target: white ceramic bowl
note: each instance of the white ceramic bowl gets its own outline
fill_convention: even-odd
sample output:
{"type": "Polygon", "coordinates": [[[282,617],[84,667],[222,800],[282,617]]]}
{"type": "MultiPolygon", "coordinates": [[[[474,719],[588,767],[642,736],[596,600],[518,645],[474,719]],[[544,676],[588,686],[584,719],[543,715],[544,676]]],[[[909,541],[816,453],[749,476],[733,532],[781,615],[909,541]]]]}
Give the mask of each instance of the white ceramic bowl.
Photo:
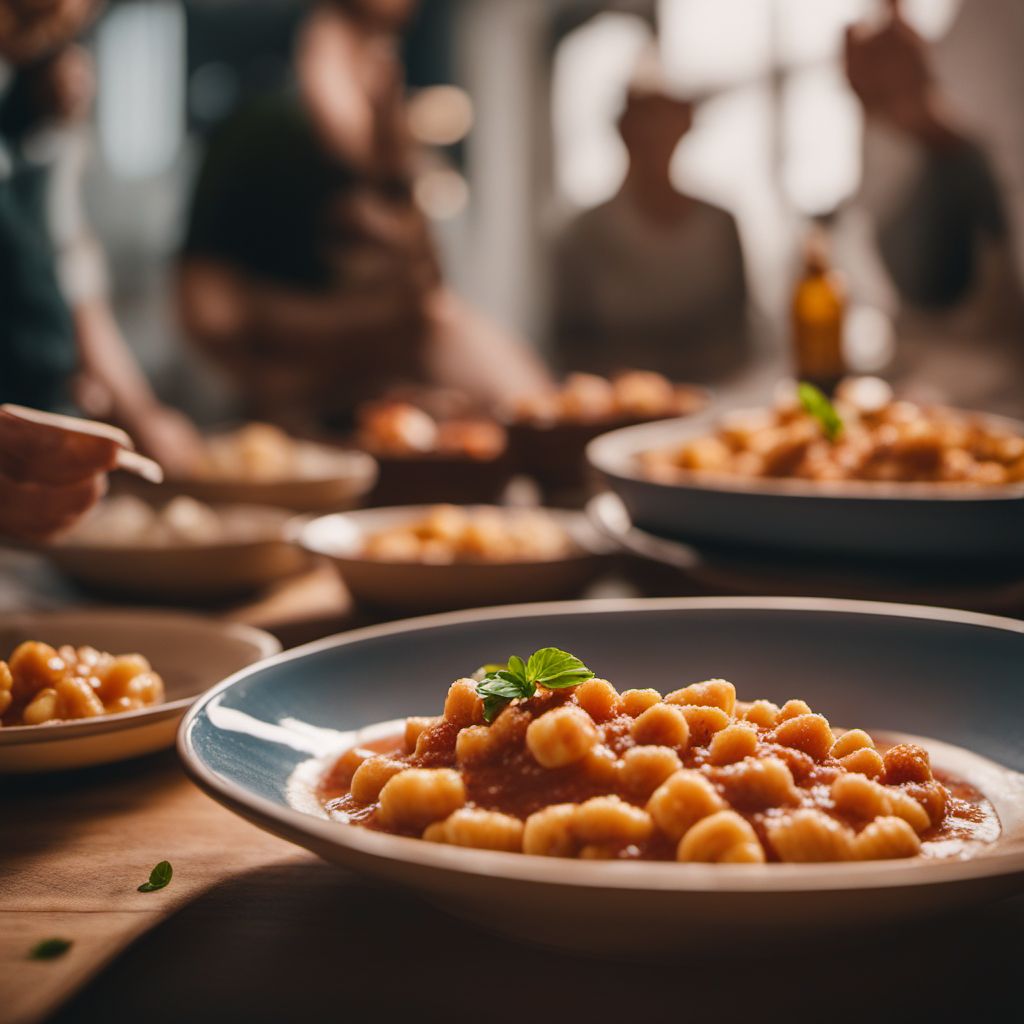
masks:
{"type": "Polygon", "coordinates": [[[154,503],[165,502],[176,496],[183,495],[208,504],[247,504],[268,506],[301,512],[324,512],[350,508],[357,504],[373,487],[378,475],[377,465],[373,457],[363,451],[347,450],[312,442],[294,441],[296,445],[313,453],[322,468],[318,475],[297,476],[291,479],[260,481],[226,478],[169,477],[161,484],[157,485],[122,475],[117,481],[119,489],[135,493],[154,503]]]}
{"type": "MultiPolygon", "coordinates": [[[[721,412],[713,409],[694,417],[626,428],[603,435],[587,445],[587,459],[626,506],[634,525],[647,532],[701,546],[728,546],[826,556],[926,562],[940,559],[968,564],[1024,562],[1024,483],[987,487],[960,486],[955,484],[840,481],[830,483],[787,479],[747,479],[689,473],[672,482],[649,480],[638,459],[645,452],[673,448],[714,430],[721,412]]],[[[997,417],[987,418],[1024,435],[1024,423],[997,417]]]]}
{"type": "Polygon", "coordinates": [[[92,646],[115,654],[142,653],[164,679],[166,702],[143,710],[39,726],[0,726],[0,773],[50,772],[124,760],[172,746],[181,716],[200,693],[228,675],[281,651],[280,644],[273,636],[251,627],[187,615],[143,611],[107,610],[78,612],[26,613],[6,617],[0,628],[0,658],[6,658],[21,641],[37,640],[56,645],[92,646]]]}
{"type": "Polygon", "coordinates": [[[1018,669],[1024,657],[1024,624],[995,617],[900,605],[779,598],[683,599],[580,602],[465,612],[370,628],[309,645],[239,674],[206,695],[186,716],[178,747],[190,775],[215,798],[250,821],[348,868],[418,892],[447,911],[498,931],[547,946],[635,958],[697,949],[706,954],[795,935],[809,937],[896,925],[1024,890],[1024,778],[1020,726],[1024,704],[1018,669]],[[362,737],[393,731],[395,715],[436,713],[450,679],[483,662],[559,643],[622,687],[652,685],[662,689],[718,674],[736,681],[742,696],[803,697],[838,723],[864,727],[883,739],[911,739],[919,733],[935,764],[977,785],[994,804],[1001,820],[1002,837],[969,860],[914,860],[821,864],[715,865],[578,861],[462,849],[379,833],[327,820],[310,796],[310,784],[329,759],[362,737]]]}
{"type": "Polygon", "coordinates": [[[84,588],[107,596],[140,598],[149,603],[170,602],[197,603],[224,600],[249,594],[303,570],[309,559],[293,541],[292,513],[273,507],[244,506],[231,512],[250,516],[259,534],[243,540],[207,543],[141,544],[124,545],[76,541],[73,537],[38,548],[60,571],[84,588]]]}
{"type": "MultiPolygon", "coordinates": [[[[519,601],[541,601],[576,596],[601,570],[604,557],[611,547],[580,513],[554,509],[543,510],[567,531],[573,543],[573,551],[565,557],[550,560],[503,562],[455,562],[440,564],[388,561],[364,557],[360,551],[367,535],[421,519],[433,505],[367,509],[319,518],[306,524],[300,532],[301,543],[311,553],[327,557],[334,564],[357,602],[374,608],[422,613],[519,601]]],[[[489,506],[462,506],[472,512],[489,506]]]]}

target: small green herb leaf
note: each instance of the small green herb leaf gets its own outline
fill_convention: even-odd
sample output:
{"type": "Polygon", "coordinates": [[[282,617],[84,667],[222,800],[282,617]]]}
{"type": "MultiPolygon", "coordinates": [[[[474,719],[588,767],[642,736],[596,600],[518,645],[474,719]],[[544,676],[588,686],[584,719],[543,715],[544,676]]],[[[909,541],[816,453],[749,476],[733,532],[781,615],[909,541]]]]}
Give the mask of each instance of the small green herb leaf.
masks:
{"type": "Polygon", "coordinates": [[[508,659],[507,667],[507,671],[516,678],[524,682],[528,679],[527,666],[520,657],[513,655],[508,659]]]}
{"type": "Polygon", "coordinates": [[[551,689],[560,689],[575,686],[595,676],[579,659],[557,648],[549,647],[535,652],[526,663],[516,655],[510,657],[506,666],[490,673],[477,685],[477,692],[483,699],[484,704],[483,711],[485,720],[490,723],[511,700],[532,697],[539,685],[551,689]]]}
{"type": "Polygon", "coordinates": [[[35,960],[48,960],[55,959],[63,955],[71,948],[72,944],[70,940],[55,937],[43,940],[36,944],[29,953],[29,958],[35,960]]]}
{"type": "Polygon", "coordinates": [[[152,870],[149,877],[149,880],[138,887],[138,891],[147,893],[162,889],[170,883],[172,877],[173,871],[171,864],[167,861],[160,861],[152,870]]]}
{"type": "Polygon", "coordinates": [[[812,384],[801,381],[798,385],[798,397],[802,406],[807,413],[819,421],[826,437],[830,442],[834,442],[843,429],[843,423],[834,406],[824,393],[812,384]]]}
{"type": "Polygon", "coordinates": [[[519,698],[527,698],[533,696],[536,691],[536,686],[506,670],[502,670],[497,673],[484,679],[477,687],[477,692],[483,699],[483,711],[485,720],[490,723],[510,701],[519,698]]]}
{"type": "Polygon", "coordinates": [[[559,689],[575,686],[594,676],[593,672],[574,656],[558,648],[550,647],[536,651],[530,658],[526,667],[527,678],[536,683],[550,689],[559,689]]]}

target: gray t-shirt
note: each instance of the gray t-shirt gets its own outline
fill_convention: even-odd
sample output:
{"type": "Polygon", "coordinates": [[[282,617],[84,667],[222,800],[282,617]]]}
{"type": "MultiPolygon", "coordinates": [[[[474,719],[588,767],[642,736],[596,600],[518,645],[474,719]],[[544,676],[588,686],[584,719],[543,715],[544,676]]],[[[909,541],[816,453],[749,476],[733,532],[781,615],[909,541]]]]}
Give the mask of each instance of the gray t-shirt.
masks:
{"type": "Polygon", "coordinates": [[[627,194],[622,194],[580,216],[569,225],[558,245],[555,296],[555,353],[568,369],[586,369],[603,372],[629,367],[657,370],[679,379],[716,380],[740,368],[748,352],[747,293],[741,247],[735,221],[727,211],[698,200],[676,222],[659,224],[639,212],[627,194]]]}

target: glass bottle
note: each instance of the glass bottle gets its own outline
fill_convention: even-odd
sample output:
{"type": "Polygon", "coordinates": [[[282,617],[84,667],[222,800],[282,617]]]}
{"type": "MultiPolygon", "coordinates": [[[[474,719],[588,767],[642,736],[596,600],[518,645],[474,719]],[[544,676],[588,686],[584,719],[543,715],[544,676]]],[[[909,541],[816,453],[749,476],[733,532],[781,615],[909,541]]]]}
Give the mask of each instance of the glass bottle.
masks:
{"type": "Polygon", "coordinates": [[[830,396],[846,372],[843,350],[843,328],[846,309],[846,295],[841,276],[830,268],[827,236],[820,230],[813,230],[805,242],[803,271],[795,287],[791,306],[794,367],[797,380],[810,382],[830,396]]]}

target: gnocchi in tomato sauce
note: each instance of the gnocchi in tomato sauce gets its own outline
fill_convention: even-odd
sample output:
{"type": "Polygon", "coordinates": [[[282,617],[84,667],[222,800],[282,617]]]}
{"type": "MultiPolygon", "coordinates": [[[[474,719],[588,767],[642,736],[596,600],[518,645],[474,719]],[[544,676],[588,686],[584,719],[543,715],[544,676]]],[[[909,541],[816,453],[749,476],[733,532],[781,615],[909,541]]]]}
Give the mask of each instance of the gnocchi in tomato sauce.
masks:
{"type": "Polygon", "coordinates": [[[458,846],[567,858],[671,860],[712,863],[813,862],[968,856],[999,835],[999,823],[992,805],[973,787],[933,772],[928,752],[913,743],[879,746],[863,729],[838,730],[803,702],[738,701],[734,684],[721,678],[698,682],[665,694],[649,688],[618,690],[607,680],[594,678],[560,689],[536,688],[532,696],[506,701],[496,714],[488,714],[477,681],[463,677],[450,686],[440,716],[408,718],[403,734],[345,751],[322,778],[318,795],[329,817],[346,824],[458,846]]]}
{"type": "Polygon", "coordinates": [[[0,660],[0,724],[7,726],[44,725],[61,721],[89,718],[132,711],[164,702],[164,685],[161,676],[154,672],[148,660],[138,653],[114,655],[89,647],[62,646],[58,648],[36,641],[27,641],[16,648],[7,661],[0,660]]]}

